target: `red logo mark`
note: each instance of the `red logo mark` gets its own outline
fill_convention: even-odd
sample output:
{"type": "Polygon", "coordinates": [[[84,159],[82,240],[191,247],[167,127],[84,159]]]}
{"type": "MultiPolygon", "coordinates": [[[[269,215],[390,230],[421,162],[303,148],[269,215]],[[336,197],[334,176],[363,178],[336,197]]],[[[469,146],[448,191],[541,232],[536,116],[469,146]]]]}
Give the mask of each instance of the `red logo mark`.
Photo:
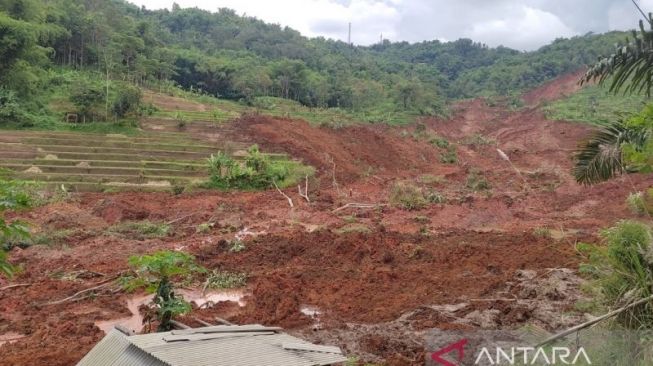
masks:
{"type": "Polygon", "coordinates": [[[436,352],[432,353],[431,358],[436,362],[444,366],[457,366],[456,364],[452,363],[447,360],[441,357],[455,350],[459,351],[458,352],[458,361],[462,362],[464,358],[464,348],[468,342],[467,338],[462,340],[448,346],[436,352]]]}

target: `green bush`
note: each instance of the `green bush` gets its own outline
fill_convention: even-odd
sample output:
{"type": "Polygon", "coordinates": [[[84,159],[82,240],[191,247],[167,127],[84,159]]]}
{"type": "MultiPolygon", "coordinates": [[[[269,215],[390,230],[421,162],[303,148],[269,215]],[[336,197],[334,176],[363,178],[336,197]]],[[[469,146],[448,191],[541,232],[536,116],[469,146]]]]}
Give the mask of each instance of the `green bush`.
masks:
{"type": "Polygon", "coordinates": [[[457,150],[455,146],[452,145],[448,147],[446,151],[440,154],[440,162],[444,163],[445,164],[456,164],[458,161],[457,150]]]}
{"type": "Polygon", "coordinates": [[[296,162],[277,160],[272,160],[266,155],[261,153],[257,145],[253,145],[248,150],[244,163],[239,163],[223,152],[219,152],[211,157],[207,160],[210,176],[209,187],[223,189],[264,189],[272,187],[275,184],[280,187],[284,187],[295,184],[306,176],[313,175],[312,169],[296,162]]]}
{"type": "Polygon", "coordinates": [[[8,277],[14,276],[15,268],[7,260],[7,256],[5,250],[11,242],[17,239],[24,239],[29,237],[29,232],[27,226],[23,223],[19,221],[8,222],[4,219],[3,212],[10,210],[15,210],[31,206],[32,200],[24,184],[17,182],[4,180],[0,179],[0,269],[0,273],[8,277]]]}
{"type": "MultiPolygon", "coordinates": [[[[640,222],[624,220],[601,233],[604,245],[592,245],[584,244],[580,246],[581,252],[585,254],[586,260],[581,266],[581,272],[593,278],[595,287],[600,296],[598,300],[603,304],[611,308],[624,306],[641,299],[649,297],[653,292],[651,285],[653,281],[653,232],[651,226],[640,222]]],[[[629,328],[653,328],[653,302],[649,302],[633,308],[619,315],[617,319],[620,324],[629,328]]]]}
{"type": "Polygon", "coordinates": [[[119,88],[113,102],[112,109],[113,114],[118,118],[123,118],[130,114],[138,114],[140,110],[140,106],[142,97],[142,93],[139,88],[129,84],[123,83],[119,88]]]}
{"type": "Polygon", "coordinates": [[[466,187],[471,190],[476,192],[478,191],[482,191],[491,189],[491,186],[489,182],[478,170],[472,170],[467,177],[466,183],[466,187]]]}
{"type": "Polygon", "coordinates": [[[414,184],[407,182],[398,182],[392,187],[390,195],[390,203],[408,210],[417,210],[425,207],[428,202],[422,189],[414,184]]]}
{"type": "Polygon", "coordinates": [[[24,116],[17,97],[15,92],[0,86],[0,123],[5,122],[20,122],[24,116]]]}
{"type": "Polygon", "coordinates": [[[632,193],[627,197],[626,203],[633,213],[640,215],[649,215],[653,214],[653,189],[649,189],[649,190],[645,192],[640,192],[632,193]]]}
{"type": "Polygon", "coordinates": [[[105,98],[105,93],[104,89],[90,82],[82,82],[80,81],[74,86],[70,92],[69,99],[77,108],[77,112],[82,116],[82,121],[85,122],[88,117],[93,118],[93,109],[101,103],[105,98]]]}

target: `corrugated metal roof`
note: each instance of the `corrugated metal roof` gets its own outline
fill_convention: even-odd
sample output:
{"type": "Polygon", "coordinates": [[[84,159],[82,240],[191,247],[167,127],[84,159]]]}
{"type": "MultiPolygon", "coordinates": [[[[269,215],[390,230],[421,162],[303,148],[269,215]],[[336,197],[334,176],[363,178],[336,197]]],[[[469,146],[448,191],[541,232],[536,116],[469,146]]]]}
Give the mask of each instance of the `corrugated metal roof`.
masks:
{"type": "Polygon", "coordinates": [[[318,346],[277,331],[281,328],[273,328],[253,325],[251,326],[220,326],[142,335],[127,336],[116,330],[111,331],[77,366],[209,366],[252,366],[256,365],[279,366],[311,366],[336,364],[347,361],[338,347],[318,346]]]}
{"type": "Polygon", "coordinates": [[[169,366],[140,349],[129,342],[126,335],[116,329],[112,329],[76,366],[169,366]]]}

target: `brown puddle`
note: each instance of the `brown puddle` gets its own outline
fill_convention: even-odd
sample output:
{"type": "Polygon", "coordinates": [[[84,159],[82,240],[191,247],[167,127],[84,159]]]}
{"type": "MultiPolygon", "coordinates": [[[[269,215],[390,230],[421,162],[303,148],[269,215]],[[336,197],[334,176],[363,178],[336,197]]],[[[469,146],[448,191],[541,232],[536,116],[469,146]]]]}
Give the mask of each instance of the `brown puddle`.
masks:
{"type": "MultiPolygon", "coordinates": [[[[116,326],[120,325],[128,329],[137,333],[140,331],[143,325],[143,317],[138,310],[140,306],[145,305],[151,302],[155,295],[139,295],[128,299],[127,306],[132,315],[128,317],[103,321],[96,321],[94,324],[104,332],[107,333],[116,326]]],[[[208,292],[203,294],[202,291],[182,289],[176,291],[177,294],[182,295],[185,300],[199,307],[211,306],[220,302],[230,301],[238,303],[240,307],[245,305],[243,300],[244,296],[244,292],[235,290],[233,291],[208,292]]]]}

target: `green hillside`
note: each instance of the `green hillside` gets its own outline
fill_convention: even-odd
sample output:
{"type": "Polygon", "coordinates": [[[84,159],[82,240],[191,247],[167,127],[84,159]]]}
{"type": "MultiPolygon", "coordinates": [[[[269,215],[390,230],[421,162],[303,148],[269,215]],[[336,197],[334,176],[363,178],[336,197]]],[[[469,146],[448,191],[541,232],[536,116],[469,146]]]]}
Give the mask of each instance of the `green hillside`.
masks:
{"type": "Polygon", "coordinates": [[[385,42],[369,47],[355,47],[339,41],[303,37],[296,31],[238,15],[232,10],[222,9],[214,13],[197,9],[147,10],[121,0],[0,0],[0,126],[5,127],[33,127],[49,129],[79,129],[101,132],[129,133],[131,122],[143,115],[156,115],[157,111],[141,101],[141,89],[148,89],[173,94],[188,92],[193,96],[212,96],[228,102],[201,118],[228,119],[248,109],[279,116],[299,117],[318,123],[339,124],[357,121],[370,122],[402,123],[413,121],[417,115],[445,115],[447,101],[467,97],[515,94],[580,67],[611,51],[615,42],[625,37],[621,32],[557,40],[535,52],[521,52],[503,47],[493,48],[465,39],[447,43],[433,41],[414,44],[385,42]],[[61,122],[71,112],[87,124],[83,127],[71,127],[61,122]],[[106,127],[105,121],[119,122],[106,127]]]}

